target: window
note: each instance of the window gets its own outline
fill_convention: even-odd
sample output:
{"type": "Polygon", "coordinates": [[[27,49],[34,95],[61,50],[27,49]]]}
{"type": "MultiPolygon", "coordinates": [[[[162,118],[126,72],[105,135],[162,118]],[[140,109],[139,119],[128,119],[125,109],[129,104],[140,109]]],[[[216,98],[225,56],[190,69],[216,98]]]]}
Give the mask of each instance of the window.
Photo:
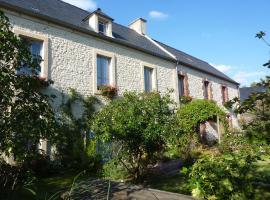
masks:
{"type": "Polygon", "coordinates": [[[179,96],[181,97],[185,95],[185,91],[183,90],[185,90],[184,81],[185,77],[182,75],[178,75],[178,84],[179,96]]]}
{"type": "Polygon", "coordinates": [[[226,86],[222,86],[221,88],[222,96],[222,102],[223,104],[227,102],[228,99],[227,88],[226,86]]]}
{"type": "Polygon", "coordinates": [[[148,67],[144,67],[144,88],[145,92],[151,92],[153,89],[153,69],[148,67]]]}
{"type": "Polygon", "coordinates": [[[111,60],[112,59],[104,56],[98,55],[97,55],[97,88],[99,89],[100,86],[109,85],[110,83],[109,75],[109,71],[111,60]]]}
{"type": "Polygon", "coordinates": [[[27,65],[26,63],[22,63],[22,66],[17,70],[17,74],[20,75],[36,75],[40,76],[41,74],[43,62],[44,61],[43,54],[43,41],[41,41],[23,37],[22,40],[28,45],[29,49],[30,52],[32,56],[32,60],[37,66],[35,70],[34,70],[28,66],[27,65]]]}
{"type": "Polygon", "coordinates": [[[102,21],[99,21],[98,24],[98,29],[99,33],[106,35],[106,23],[102,21]]]}
{"type": "Polygon", "coordinates": [[[204,90],[204,97],[205,99],[209,99],[209,82],[208,81],[204,81],[203,85],[204,84],[203,86],[204,90]]]}

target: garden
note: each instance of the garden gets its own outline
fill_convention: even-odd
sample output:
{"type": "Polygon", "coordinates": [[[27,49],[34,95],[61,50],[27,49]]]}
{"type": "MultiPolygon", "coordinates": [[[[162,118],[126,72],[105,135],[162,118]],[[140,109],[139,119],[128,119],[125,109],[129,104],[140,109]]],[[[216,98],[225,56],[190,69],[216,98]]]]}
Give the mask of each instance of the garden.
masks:
{"type": "MultiPolygon", "coordinates": [[[[251,113],[253,117],[249,123],[241,122],[241,130],[231,128],[226,117],[225,109],[220,108],[214,101],[194,99],[187,97],[182,98],[180,107],[170,99],[170,90],[165,95],[155,92],[147,93],[125,92],[121,97],[117,97],[117,89],[106,87],[102,88],[102,94],[107,102],[104,106],[100,99],[94,96],[84,97],[74,89],[70,89],[68,94],[63,94],[65,97],[57,113],[51,105],[56,97],[45,92],[47,88],[53,86],[53,81],[41,79],[35,69],[40,65],[40,59],[31,56],[25,42],[13,33],[8,19],[0,11],[0,61],[0,149],[3,157],[0,161],[0,199],[90,199],[111,199],[116,188],[137,185],[143,188],[150,188],[187,195],[203,199],[270,199],[270,77],[266,77],[257,84],[266,88],[265,92],[251,94],[248,99],[242,102],[237,98],[226,103],[226,108],[238,114],[251,113]],[[208,121],[219,122],[222,134],[220,141],[212,142],[207,141],[204,134],[199,134],[201,125],[208,121]],[[164,173],[156,167],[161,163],[180,162],[174,174],[164,173]],[[53,151],[50,156],[40,149],[38,144],[42,140],[46,140],[53,151]],[[24,67],[31,69],[31,75],[19,75],[15,72],[24,67]],[[80,105],[84,108],[79,118],[74,116],[75,105],[80,105]],[[15,160],[15,164],[7,163],[5,158],[11,157],[15,160]]],[[[256,37],[264,40],[265,32],[259,32],[256,37]]],[[[270,60],[263,66],[270,68],[270,60]]]]}

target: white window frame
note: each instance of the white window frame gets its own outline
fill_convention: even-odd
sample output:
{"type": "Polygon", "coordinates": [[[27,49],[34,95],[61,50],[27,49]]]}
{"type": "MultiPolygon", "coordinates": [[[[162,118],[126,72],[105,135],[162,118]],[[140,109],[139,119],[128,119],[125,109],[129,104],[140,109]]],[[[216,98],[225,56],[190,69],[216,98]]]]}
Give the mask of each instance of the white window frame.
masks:
{"type": "Polygon", "coordinates": [[[153,70],[152,73],[152,92],[156,92],[158,90],[157,85],[157,71],[156,66],[148,63],[141,63],[141,71],[142,81],[141,86],[142,84],[142,92],[145,92],[145,78],[144,78],[145,76],[144,71],[145,67],[149,68],[153,70]]]}
{"type": "Polygon", "coordinates": [[[29,32],[17,29],[14,29],[14,33],[18,36],[19,36],[31,39],[31,40],[35,40],[43,42],[42,51],[41,49],[43,61],[41,64],[41,70],[40,77],[45,78],[45,80],[48,80],[48,45],[49,41],[48,37],[42,34],[36,34],[29,32]]]}
{"type": "Polygon", "coordinates": [[[109,24],[105,21],[99,18],[98,19],[98,32],[102,34],[107,35],[107,29],[108,25],[106,24],[109,24]],[[99,29],[99,25],[101,22],[104,26],[104,32],[101,32],[99,29]]]}
{"type": "Polygon", "coordinates": [[[93,79],[93,88],[94,94],[101,94],[99,90],[98,91],[97,80],[97,57],[99,56],[103,56],[109,58],[110,58],[109,71],[109,85],[113,87],[116,87],[116,58],[115,54],[114,54],[110,52],[99,50],[94,50],[93,53],[93,64],[94,68],[93,79]]]}

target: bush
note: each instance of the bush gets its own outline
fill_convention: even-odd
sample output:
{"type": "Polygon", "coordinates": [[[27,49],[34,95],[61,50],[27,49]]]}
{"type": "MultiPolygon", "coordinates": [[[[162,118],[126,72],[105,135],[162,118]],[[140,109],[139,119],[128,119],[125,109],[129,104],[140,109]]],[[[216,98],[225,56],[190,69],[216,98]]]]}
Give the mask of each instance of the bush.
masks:
{"type": "Polygon", "coordinates": [[[1,191],[0,195],[0,199],[7,199],[10,197],[22,188],[24,187],[26,188],[33,184],[36,180],[35,176],[34,176],[33,172],[23,165],[13,166],[10,165],[5,162],[6,161],[0,160],[0,191],[1,191]]]}
{"type": "Polygon", "coordinates": [[[200,124],[210,120],[216,121],[219,116],[220,122],[224,125],[225,129],[227,126],[226,115],[222,109],[213,101],[196,99],[187,104],[186,104],[179,108],[176,114],[177,122],[177,126],[178,124],[180,130],[176,136],[171,140],[171,146],[177,150],[183,161],[185,163],[188,165],[193,163],[198,156],[199,152],[196,150],[200,147],[200,142],[204,142],[204,138],[199,135],[199,128],[200,124]]]}
{"type": "Polygon", "coordinates": [[[188,104],[180,108],[177,113],[177,116],[179,124],[184,133],[190,134],[192,133],[196,133],[199,125],[201,123],[203,123],[209,120],[216,120],[217,116],[220,118],[221,122],[226,123],[226,117],[225,113],[215,102],[207,100],[202,100],[197,99],[199,100],[195,100],[188,104]]]}
{"type": "Polygon", "coordinates": [[[189,175],[190,178],[189,183],[190,188],[192,191],[192,195],[199,198],[212,199],[252,199],[254,194],[254,189],[252,183],[252,170],[254,167],[253,160],[255,159],[250,156],[246,155],[246,156],[238,154],[226,154],[218,156],[206,156],[198,160],[191,168],[189,175]]]}
{"type": "Polygon", "coordinates": [[[129,175],[129,173],[125,167],[119,162],[118,158],[115,158],[111,160],[103,165],[103,174],[104,178],[108,178],[114,180],[122,180],[120,181],[127,179],[129,175]]]}
{"type": "Polygon", "coordinates": [[[173,103],[170,98],[169,94],[162,96],[158,93],[138,94],[131,92],[125,92],[122,98],[116,99],[103,108],[94,118],[93,131],[102,142],[117,143],[120,149],[120,153],[119,156],[126,165],[125,165],[132,174],[135,179],[139,178],[144,173],[147,168],[147,165],[155,161],[156,154],[161,152],[165,149],[167,140],[170,134],[173,134],[173,129],[171,128],[174,123],[174,115],[173,111],[170,107],[173,103]]]}

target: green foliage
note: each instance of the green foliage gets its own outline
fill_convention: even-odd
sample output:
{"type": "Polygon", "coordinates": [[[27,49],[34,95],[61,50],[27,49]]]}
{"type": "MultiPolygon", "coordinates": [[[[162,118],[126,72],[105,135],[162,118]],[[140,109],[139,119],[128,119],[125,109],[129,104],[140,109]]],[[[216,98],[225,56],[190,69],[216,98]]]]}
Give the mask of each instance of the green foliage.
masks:
{"type": "Polygon", "coordinates": [[[129,173],[129,171],[122,165],[118,163],[120,162],[118,158],[115,158],[107,162],[103,165],[103,174],[104,178],[106,178],[114,180],[124,180],[128,177],[129,173]]]}
{"type": "MultiPolygon", "coordinates": [[[[228,102],[226,106],[229,108],[234,108],[235,113],[244,114],[246,113],[252,116],[252,120],[246,124],[243,124],[243,129],[245,130],[245,134],[249,139],[251,141],[258,142],[258,141],[263,143],[270,144],[270,87],[270,77],[267,76],[255,85],[259,87],[266,89],[264,92],[258,92],[250,94],[250,96],[242,102],[240,102],[240,99],[236,98],[228,102]]],[[[265,39],[265,33],[261,31],[255,35],[256,37],[262,40],[270,47],[269,43],[265,39]]],[[[264,64],[264,66],[270,68],[270,61],[264,64]]]]}
{"type": "Polygon", "coordinates": [[[174,140],[180,151],[186,160],[189,156],[190,158],[190,153],[195,146],[200,140],[203,141],[203,139],[199,137],[199,127],[200,123],[203,123],[209,120],[213,120],[216,121],[218,115],[220,121],[226,129],[227,125],[226,116],[223,110],[217,106],[215,102],[207,100],[201,100],[197,99],[187,104],[182,107],[180,107],[176,114],[177,122],[181,131],[181,134],[176,136],[174,140]]]}
{"type": "Polygon", "coordinates": [[[101,92],[101,94],[109,99],[113,99],[117,94],[117,88],[110,86],[100,86],[99,89],[101,92]]]}
{"type": "Polygon", "coordinates": [[[62,110],[61,114],[60,123],[62,133],[62,137],[60,137],[56,147],[57,147],[58,159],[60,159],[63,164],[68,167],[93,169],[98,170],[101,164],[101,157],[96,154],[96,141],[94,138],[90,138],[90,125],[92,121],[95,110],[95,105],[99,103],[98,98],[91,96],[84,98],[73,89],[70,89],[70,92],[68,96],[66,101],[62,103],[61,110],[62,110]],[[83,107],[82,115],[80,117],[76,117],[73,112],[74,108],[78,109],[78,105],[83,107]]]}
{"type": "Polygon", "coordinates": [[[50,83],[39,79],[38,75],[35,73],[35,69],[39,67],[36,59],[32,58],[27,45],[11,31],[11,26],[7,17],[0,10],[0,60],[1,58],[0,67],[0,121],[0,151],[5,153],[7,155],[15,154],[17,162],[29,160],[37,154],[37,145],[40,141],[40,139],[49,139],[52,143],[57,136],[57,126],[54,113],[49,103],[53,98],[42,93],[42,88],[50,83]],[[23,66],[31,67],[34,75],[17,75],[15,72],[23,66]]]}
{"type": "Polygon", "coordinates": [[[206,156],[200,159],[192,166],[189,174],[190,178],[189,183],[192,191],[192,195],[199,198],[212,199],[252,199],[254,195],[254,189],[252,183],[252,171],[254,167],[253,161],[255,159],[248,155],[230,154],[225,154],[218,156],[206,156]]]}
{"type": "Polygon", "coordinates": [[[171,128],[174,123],[174,116],[173,111],[170,107],[173,103],[170,98],[169,94],[162,96],[158,93],[138,94],[131,92],[125,92],[122,98],[116,99],[102,109],[96,116],[92,127],[94,132],[102,142],[108,142],[117,143],[117,144],[121,150],[119,155],[123,156],[122,164],[125,164],[131,174],[136,178],[142,175],[148,164],[155,159],[155,154],[164,150],[167,138],[173,133],[171,128]]]}
{"type": "Polygon", "coordinates": [[[225,123],[226,119],[225,121],[226,116],[224,112],[213,101],[205,100],[197,99],[199,100],[195,100],[188,104],[178,110],[177,115],[178,121],[180,126],[184,133],[191,134],[191,133],[195,133],[198,128],[199,124],[204,122],[208,120],[216,120],[217,116],[219,117],[221,121],[225,123]]]}
{"type": "Polygon", "coordinates": [[[6,163],[2,160],[0,160],[0,189],[1,193],[0,195],[0,199],[8,199],[12,197],[17,191],[24,187],[24,188],[28,188],[29,187],[36,182],[36,179],[32,171],[27,168],[26,166],[22,165],[12,166],[6,163]]]}
{"type": "Polygon", "coordinates": [[[192,101],[192,97],[190,96],[181,96],[179,100],[180,101],[180,105],[183,105],[184,103],[184,105],[191,102],[192,101]]]}

